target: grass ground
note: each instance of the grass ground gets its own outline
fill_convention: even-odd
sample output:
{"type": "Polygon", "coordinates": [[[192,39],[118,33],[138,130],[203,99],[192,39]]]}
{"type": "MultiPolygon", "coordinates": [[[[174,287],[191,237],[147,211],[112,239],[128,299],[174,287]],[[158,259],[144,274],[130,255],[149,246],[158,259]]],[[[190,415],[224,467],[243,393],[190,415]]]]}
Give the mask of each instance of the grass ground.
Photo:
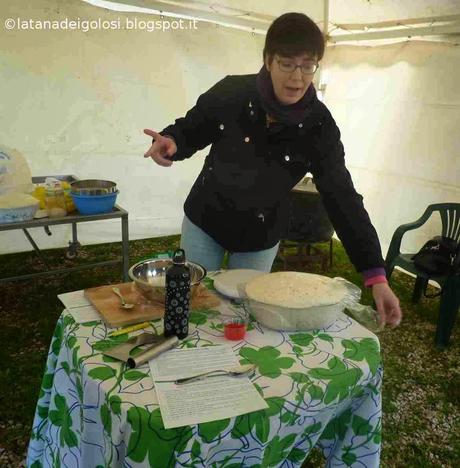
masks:
{"type": "MultiPolygon", "coordinates": [[[[422,299],[418,305],[410,304],[413,278],[396,271],[390,283],[400,299],[404,315],[402,324],[396,329],[384,330],[380,335],[384,368],[383,399],[383,430],[382,467],[460,467],[460,333],[457,325],[451,340],[453,344],[443,352],[436,351],[433,342],[440,299],[422,299]]],[[[60,293],[120,281],[120,267],[111,267],[88,270],[60,276],[0,284],[0,434],[0,467],[19,466],[24,459],[49,344],[56,322],[63,308],[56,295],[60,293]]],[[[119,243],[83,247],[75,261],[66,260],[61,249],[46,252],[47,259],[54,267],[116,258],[120,251],[119,243]]],[[[154,239],[131,241],[130,263],[178,247],[178,235],[154,239]]],[[[0,277],[41,270],[42,265],[34,255],[28,252],[0,256],[0,277]]],[[[361,286],[360,275],[355,272],[340,243],[334,242],[334,266],[326,274],[330,276],[341,276],[361,286]]],[[[303,467],[321,467],[324,463],[320,453],[314,450],[303,467]]],[[[362,303],[372,304],[370,291],[364,291],[362,303]]],[[[316,264],[298,270],[318,272],[316,264]]],[[[281,264],[275,261],[274,270],[281,270],[281,264]]]]}

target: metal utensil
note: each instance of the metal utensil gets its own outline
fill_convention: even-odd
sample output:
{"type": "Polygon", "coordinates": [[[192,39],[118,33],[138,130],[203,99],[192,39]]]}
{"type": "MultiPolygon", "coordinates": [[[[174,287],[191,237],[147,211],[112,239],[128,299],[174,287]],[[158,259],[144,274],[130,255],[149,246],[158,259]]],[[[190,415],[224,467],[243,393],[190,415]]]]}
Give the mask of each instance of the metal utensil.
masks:
{"type": "Polygon", "coordinates": [[[126,362],[129,368],[135,368],[156,357],[162,353],[171,349],[178,345],[179,339],[175,336],[170,337],[166,338],[167,337],[160,336],[160,340],[142,352],[138,355],[134,357],[129,357],[126,362]]]}
{"type": "Polygon", "coordinates": [[[143,333],[136,336],[130,338],[123,343],[115,345],[103,351],[102,353],[113,358],[126,362],[130,357],[130,352],[135,348],[142,345],[147,344],[159,343],[162,341],[163,337],[159,335],[155,335],[151,333],[143,333]]]}
{"type": "Polygon", "coordinates": [[[211,377],[227,375],[225,376],[242,376],[249,375],[255,371],[256,366],[252,364],[244,365],[235,368],[225,369],[221,369],[207,372],[190,377],[183,378],[175,380],[175,383],[179,385],[191,382],[200,380],[211,377]]]}
{"type": "Polygon", "coordinates": [[[121,302],[121,307],[125,309],[132,309],[134,306],[134,304],[127,303],[121,293],[118,287],[112,287],[112,291],[120,298],[121,302]]]}

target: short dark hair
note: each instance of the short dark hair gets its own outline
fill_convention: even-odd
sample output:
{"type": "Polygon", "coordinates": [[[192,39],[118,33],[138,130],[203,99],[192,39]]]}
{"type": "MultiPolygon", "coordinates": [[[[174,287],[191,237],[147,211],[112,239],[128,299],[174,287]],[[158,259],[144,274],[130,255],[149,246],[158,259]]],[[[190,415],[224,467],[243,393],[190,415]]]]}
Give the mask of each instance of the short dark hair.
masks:
{"type": "Polygon", "coordinates": [[[268,29],[263,52],[263,59],[267,56],[272,58],[276,54],[288,57],[291,57],[308,53],[309,55],[316,56],[319,61],[324,56],[325,42],[323,34],[314,21],[306,15],[301,13],[291,12],[282,15],[275,19],[268,29]]]}

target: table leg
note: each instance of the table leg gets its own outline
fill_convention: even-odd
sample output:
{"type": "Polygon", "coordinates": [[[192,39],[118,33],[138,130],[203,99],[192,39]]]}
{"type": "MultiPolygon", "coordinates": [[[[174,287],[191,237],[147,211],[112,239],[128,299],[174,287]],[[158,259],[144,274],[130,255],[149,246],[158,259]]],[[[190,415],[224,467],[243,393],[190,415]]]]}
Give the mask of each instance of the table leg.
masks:
{"type": "Polygon", "coordinates": [[[78,242],[77,233],[77,223],[73,222],[72,225],[72,242],[76,244],[78,242]]]}
{"type": "Polygon", "coordinates": [[[128,218],[128,214],[122,216],[121,220],[122,230],[122,259],[123,277],[123,281],[127,282],[129,279],[128,275],[129,265],[129,239],[128,218]]]}
{"type": "Polygon", "coordinates": [[[76,258],[78,254],[78,251],[80,247],[80,243],[78,242],[77,231],[77,224],[76,222],[72,222],[72,241],[69,241],[69,246],[65,254],[66,258],[72,260],[76,258]]]}
{"type": "Polygon", "coordinates": [[[26,228],[23,228],[23,231],[26,237],[30,243],[33,247],[37,255],[45,266],[46,270],[50,270],[50,268],[40,250],[38,246],[26,228]]]}

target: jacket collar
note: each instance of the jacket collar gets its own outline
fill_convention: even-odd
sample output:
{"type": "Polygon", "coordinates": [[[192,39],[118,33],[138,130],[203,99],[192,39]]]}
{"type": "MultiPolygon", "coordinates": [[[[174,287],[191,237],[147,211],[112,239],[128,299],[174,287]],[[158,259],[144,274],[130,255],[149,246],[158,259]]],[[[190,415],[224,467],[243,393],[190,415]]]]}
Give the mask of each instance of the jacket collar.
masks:
{"type": "MultiPolygon", "coordinates": [[[[251,79],[251,85],[249,91],[243,104],[245,108],[244,110],[247,116],[252,123],[255,123],[260,120],[264,122],[265,126],[266,118],[266,113],[262,106],[256,85],[256,74],[250,75],[251,79]]],[[[297,127],[301,130],[307,130],[319,125],[321,125],[325,115],[325,106],[315,95],[312,100],[310,111],[304,120],[297,125],[286,125],[286,127],[297,127]]]]}

